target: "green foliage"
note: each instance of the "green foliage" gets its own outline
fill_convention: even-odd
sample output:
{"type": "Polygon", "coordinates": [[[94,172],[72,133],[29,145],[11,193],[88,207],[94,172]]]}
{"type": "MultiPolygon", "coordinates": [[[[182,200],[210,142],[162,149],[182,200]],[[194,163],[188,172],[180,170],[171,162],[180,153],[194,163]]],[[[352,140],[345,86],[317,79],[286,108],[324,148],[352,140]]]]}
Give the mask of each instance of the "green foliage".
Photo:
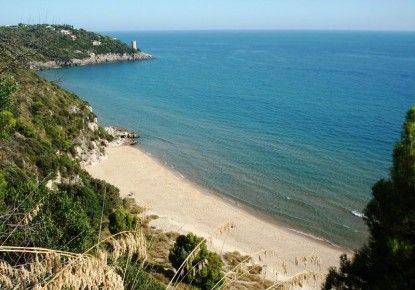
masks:
{"type": "Polygon", "coordinates": [[[124,285],[125,289],[132,290],[164,290],[165,286],[158,282],[153,279],[143,268],[141,262],[134,257],[131,261],[126,258],[120,260],[118,269],[123,269],[118,273],[124,277],[124,285]]]}
{"type": "Polygon", "coordinates": [[[34,126],[31,122],[21,119],[19,119],[18,121],[17,119],[16,130],[24,136],[30,138],[35,137],[36,131],[35,127],[34,126]]]}
{"type": "Polygon", "coordinates": [[[367,206],[365,212],[365,220],[369,228],[370,236],[368,244],[356,252],[351,261],[345,256],[341,256],[340,269],[331,269],[324,285],[323,289],[415,289],[415,162],[415,106],[408,111],[401,138],[394,148],[393,163],[390,180],[380,180],[373,187],[372,191],[373,197],[367,206]]]}
{"type": "Polygon", "coordinates": [[[5,188],[7,184],[4,176],[4,173],[0,171],[0,191],[4,191],[5,188]]]}
{"type": "Polygon", "coordinates": [[[0,114],[0,139],[5,138],[7,138],[11,132],[14,128],[16,124],[16,120],[14,117],[13,113],[9,111],[1,111],[0,114]]]}
{"type": "Polygon", "coordinates": [[[47,232],[47,237],[53,237],[51,242],[57,248],[79,252],[84,251],[95,244],[97,235],[95,221],[88,216],[85,206],[74,197],[64,191],[55,193],[46,201],[48,201],[43,207],[44,212],[38,218],[42,220],[47,232]]]}
{"type": "Polygon", "coordinates": [[[13,225],[19,222],[21,217],[17,216],[10,219],[7,224],[11,225],[4,228],[0,238],[8,235],[8,233],[13,233],[7,241],[7,244],[14,245],[29,245],[43,247],[56,248],[79,252],[84,251],[96,242],[97,234],[99,225],[96,218],[88,212],[89,207],[83,204],[80,194],[76,194],[72,191],[62,190],[50,192],[43,186],[38,184],[34,177],[28,174],[18,167],[12,166],[4,169],[0,175],[0,208],[2,212],[12,212],[17,209],[21,212],[31,213],[33,220],[29,228],[37,229],[36,235],[27,235],[27,228],[23,227],[15,229],[13,225]],[[35,208],[39,208],[36,214],[33,214],[35,208]]]}
{"type": "Polygon", "coordinates": [[[115,234],[120,232],[134,230],[137,225],[137,218],[122,207],[119,207],[113,212],[109,215],[109,229],[112,234],[115,234]]]}
{"type": "Polygon", "coordinates": [[[9,110],[12,102],[12,95],[17,89],[17,83],[12,75],[1,75],[0,78],[0,111],[5,110],[9,110]]]}
{"type": "Polygon", "coordinates": [[[195,248],[199,246],[198,251],[197,249],[191,257],[191,266],[195,269],[185,269],[184,273],[186,282],[199,287],[202,289],[211,289],[216,283],[222,279],[223,275],[222,269],[223,263],[220,257],[215,253],[209,251],[203,239],[191,233],[185,235],[180,235],[176,240],[175,244],[170,250],[169,259],[175,269],[178,270],[195,248]]]}

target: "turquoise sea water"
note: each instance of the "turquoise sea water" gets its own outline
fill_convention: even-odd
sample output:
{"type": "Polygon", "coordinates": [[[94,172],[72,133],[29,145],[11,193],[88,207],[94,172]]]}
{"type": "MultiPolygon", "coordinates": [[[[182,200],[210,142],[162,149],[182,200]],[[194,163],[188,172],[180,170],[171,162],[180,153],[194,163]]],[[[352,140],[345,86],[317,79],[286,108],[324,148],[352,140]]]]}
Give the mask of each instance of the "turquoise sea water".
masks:
{"type": "Polygon", "coordinates": [[[367,32],[309,32],[291,31],[207,32],[113,32],[107,33],[128,42],[135,38],[142,49],[154,55],[156,59],[146,62],[119,63],[45,71],[40,74],[49,79],[60,79],[64,87],[88,100],[104,124],[115,124],[135,129],[142,137],[139,146],[200,185],[250,206],[295,229],[321,237],[341,245],[356,247],[362,244],[366,236],[366,227],[359,216],[369,198],[372,184],[381,177],[387,177],[391,162],[392,146],[399,136],[402,122],[406,111],[415,101],[415,33],[367,32]]]}

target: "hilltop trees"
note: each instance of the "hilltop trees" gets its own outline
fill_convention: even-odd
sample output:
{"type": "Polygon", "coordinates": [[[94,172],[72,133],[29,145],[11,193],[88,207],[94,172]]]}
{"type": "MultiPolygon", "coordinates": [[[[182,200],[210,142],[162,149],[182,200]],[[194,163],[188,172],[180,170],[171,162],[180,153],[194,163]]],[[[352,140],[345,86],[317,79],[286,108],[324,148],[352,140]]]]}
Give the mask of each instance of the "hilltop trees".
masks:
{"type": "MultiPolygon", "coordinates": [[[[31,25],[19,24],[21,25],[10,27],[0,27],[0,45],[2,50],[10,50],[7,48],[12,48],[8,54],[13,56],[17,60],[22,61],[26,64],[35,61],[45,61],[52,60],[64,62],[69,62],[73,59],[83,59],[89,57],[90,53],[101,54],[113,53],[120,54],[132,54],[137,52],[124,43],[112,37],[99,34],[81,29],[76,29],[70,25],[53,25],[43,24],[31,25]],[[101,45],[93,45],[93,41],[99,41],[101,45]]],[[[5,53],[0,50],[0,54],[5,53]]]]}
{"type": "Polygon", "coordinates": [[[393,165],[390,179],[377,181],[372,190],[373,197],[367,206],[365,212],[365,221],[369,228],[370,236],[368,244],[356,252],[351,261],[345,256],[340,257],[340,270],[331,269],[322,289],[415,289],[415,152],[415,107],[411,107],[407,114],[401,138],[394,148],[393,157],[393,165]]]}

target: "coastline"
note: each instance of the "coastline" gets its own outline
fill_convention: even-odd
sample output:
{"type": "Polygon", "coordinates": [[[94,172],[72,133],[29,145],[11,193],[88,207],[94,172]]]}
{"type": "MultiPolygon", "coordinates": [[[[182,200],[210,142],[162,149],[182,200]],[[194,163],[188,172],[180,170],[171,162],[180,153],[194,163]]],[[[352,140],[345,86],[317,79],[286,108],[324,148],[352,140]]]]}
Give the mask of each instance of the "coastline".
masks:
{"type": "Polygon", "coordinates": [[[149,60],[153,59],[153,56],[149,54],[140,51],[133,54],[108,53],[106,54],[97,54],[91,53],[88,58],[80,59],[72,59],[69,61],[61,61],[51,60],[43,62],[39,61],[34,61],[30,63],[30,69],[37,70],[44,70],[61,68],[66,67],[79,66],[99,64],[106,63],[110,63],[126,61],[140,61],[149,60]]]}
{"type": "Polygon", "coordinates": [[[120,189],[121,196],[134,198],[140,206],[147,208],[146,214],[159,216],[150,224],[165,231],[171,231],[183,233],[192,232],[205,237],[209,237],[209,246],[214,250],[220,253],[231,251],[238,251],[245,254],[249,254],[266,269],[268,277],[275,277],[275,270],[280,280],[304,271],[313,271],[325,275],[329,267],[338,265],[339,256],[343,253],[351,254],[350,250],[336,246],[326,241],[287,227],[247,206],[205,189],[189,181],[178,172],[164,165],[158,160],[137,147],[127,146],[107,147],[107,157],[98,163],[85,166],[85,168],[93,177],[106,180],[120,189]],[[320,261],[319,265],[307,264],[307,257],[317,256],[320,261]],[[259,253],[266,250],[275,253],[267,257],[259,253]],[[228,230],[219,229],[230,225],[234,229],[228,230]],[[304,264],[297,261],[302,261],[306,257],[304,264]]]}

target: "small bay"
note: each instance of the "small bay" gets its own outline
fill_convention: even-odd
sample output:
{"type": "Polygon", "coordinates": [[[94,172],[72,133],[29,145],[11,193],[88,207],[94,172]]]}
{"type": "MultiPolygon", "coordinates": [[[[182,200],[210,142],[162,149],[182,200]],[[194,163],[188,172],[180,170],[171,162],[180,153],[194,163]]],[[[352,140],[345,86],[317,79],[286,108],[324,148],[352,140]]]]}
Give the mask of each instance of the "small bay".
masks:
{"type": "Polygon", "coordinates": [[[210,190],[242,203],[294,229],[352,248],[360,246],[366,238],[366,228],[361,218],[363,209],[370,198],[371,187],[377,180],[388,176],[393,145],[399,137],[406,110],[415,103],[415,33],[404,32],[282,31],[198,31],[140,32],[103,32],[127,42],[135,39],[144,51],[154,55],[155,59],[150,61],[117,63],[43,71],[39,74],[51,80],[59,80],[63,87],[79,95],[90,103],[104,125],[113,124],[127,127],[141,133],[140,147],[194,182],[210,190]]]}

